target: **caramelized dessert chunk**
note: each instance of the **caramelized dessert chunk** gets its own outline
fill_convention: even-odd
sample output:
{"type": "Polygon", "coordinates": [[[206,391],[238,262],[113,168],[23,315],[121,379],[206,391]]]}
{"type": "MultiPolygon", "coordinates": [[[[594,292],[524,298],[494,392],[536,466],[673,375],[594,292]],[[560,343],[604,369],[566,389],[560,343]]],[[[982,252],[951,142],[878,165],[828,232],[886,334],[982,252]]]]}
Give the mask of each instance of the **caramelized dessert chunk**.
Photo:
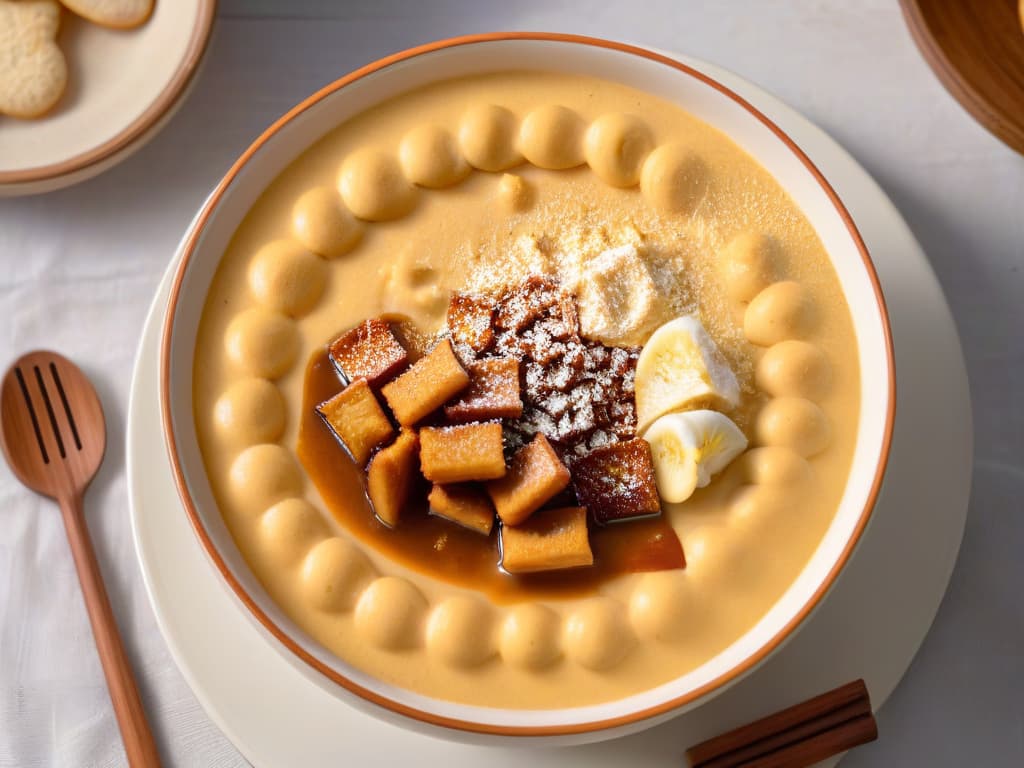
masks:
{"type": "Polygon", "coordinates": [[[465,345],[478,354],[485,352],[490,348],[494,340],[493,322],[494,318],[495,301],[492,297],[469,294],[453,293],[447,311],[447,325],[453,342],[457,345],[465,345]]]}
{"type": "Polygon", "coordinates": [[[417,469],[417,458],[419,443],[416,432],[404,429],[391,445],[380,450],[371,460],[367,470],[367,492],[378,519],[387,526],[393,528],[398,524],[402,507],[407,503],[417,469]]]}
{"type": "Polygon", "coordinates": [[[389,319],[392,332],[399,342],[407,350],[409,363],[411,364],[417,361],[425,355],[431,347],[434,336],[428,333],[415,324],[411,319],[400,315],[391,315],[389,319]]]}
{"type": "Polygon", "coordinates": [[[366,380],[357,379],[338,394],[317,406],[317,411],[355,462],[361,467],[365,465],[373,450],[393,435],[393,428],[366,380]]]}
{"type": "Polygon", "coordinates": [[[579,502],[587,507],[596,522],[602,525],[636,518],[657,515],[661,510],[655,479],[651,450],[649,444],[640,437],[599,447],[584,456],[574,460],[572,469],[573,485],[579,502]]]}
{"type": "Polygon", "coordinates": [[[374,318],[366,321],[338,337],[329,345],[329,356],[336,369],[349,383],[364,377],[371,386],[376,387],[392,378],[408,364],[407,351],[395,335],[389,322],[382,318],[374,318]]]}
{"type": "Polygon", "coordinates": [[[490,534],[494,521],[494,509],[486,494],[481,488],[468,485],[434,485],[428,497],[430,514],[440,517],[486,536],[490,534]]]}
{"type": "Polygon", "coordinates": [[[468,386],[470,378],[456,357],[450,341],[446,339],[436,345],[433,350],[414,364],[400,376],[383,387],[382,393],[400,423],[406,426],[414,425],[468,386]]]}
{"type": "Polygon", "coordinates": [[[532,274],[521,284],[505,294],[499,303],[494,325],[501,330],[520,332],[548,314],[560,315],[563,313],[562,293],[556,281],[550,278],[532,274]]]}
{"type": "Polygon", "coordinates": [[[420,457],[422,474],[434,483],[453,483],[477,480],[488,480],[504,476],[506,469],[504,459],[501,423],[496,422],[437,427],[425,427],[420,431],[421,450],[420,457]]]}
{"type": "Polygon", "coordinates": [[[566,487],[570,481],[570,472],[560,460],[544,435],[538,433],[531,442],[522,448],[513,456],[508,473],[502,478],[486,485],[488,492],[503,523],[507,525],[518,525],[524,522],[529,516],[566,487]]]}
{"type": "Polygon", "coordinates": [[[588,566],[593,565],[593,557],[589,542],[586,518],[587,510],[578,506],[541,511],[519,526],[502,525],[500,533],[501,568],[510,573],[525,573],[588,566]]]}
{"type": "Polygon", "coordinates": [[[519,374],[519,363],[515,358],[487,358],[469,365],[470,383],[455,402],[445,407],[445,417],[452,422],[483,421],[506,418],[517,418],[522,414],[523,406],[520,395],[519,374]]]}
{"type": "Polygon", "coordinates": [[[557,281],[547,277],[531,276],[519,285],[502,293],[495,302],[493,344],[486,353],[478,353],[463,344],[458,347],[460,358],[469,366],[474,358],[491,359],[500,355],[520,361],[522,413],[505,417],[507,448],[514,450],[525,444],[537,433],[545,434],[567,466],[594,447],[635,437],[636,415],[633,392],[635,370],[639,349],[610,347],[580,338],[578,314],[574,297],[562,289],[557,281]]]}

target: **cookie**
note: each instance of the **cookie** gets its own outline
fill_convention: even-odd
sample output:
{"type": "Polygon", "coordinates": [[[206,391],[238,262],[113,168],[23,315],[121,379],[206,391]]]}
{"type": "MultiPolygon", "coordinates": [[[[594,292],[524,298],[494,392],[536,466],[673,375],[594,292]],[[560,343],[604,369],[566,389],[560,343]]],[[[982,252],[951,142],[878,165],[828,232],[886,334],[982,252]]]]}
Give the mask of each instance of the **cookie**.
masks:
{"type": "Polygon", "coordinates": [[[96,24],[118,29],[127,29],[137,27],[144,23],[149,17],[153,8],[154,0],[61,0],[62,5],[82,17],[96,24]]]}
{"type": "Polygon", "coordinates": [[[41,116],[54,106],[66,88],[68,76],[66,60],[55,40],[59,26],[61,10],[56,0],[0,0],[0,113],[19,118],[32,118],[41,116]]]}

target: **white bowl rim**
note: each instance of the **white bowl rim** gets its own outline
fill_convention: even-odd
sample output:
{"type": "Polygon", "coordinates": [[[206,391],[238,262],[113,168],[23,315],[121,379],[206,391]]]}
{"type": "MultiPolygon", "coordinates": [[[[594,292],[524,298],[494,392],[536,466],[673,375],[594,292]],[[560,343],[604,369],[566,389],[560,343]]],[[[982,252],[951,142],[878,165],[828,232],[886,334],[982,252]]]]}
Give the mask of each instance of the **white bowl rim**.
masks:
{"type": "Polygon", "coordinates": [[[520,737],[554,737],[621,729],[695,704],[709,698],[750,673],[791,637],[829,592],[859,542],[871,518],[884,477],[892,441],[896,403],[894,354],[889,317],[878,275],[854,221],[832,186],[795,142],[759,110],[737,94],[705,74],[674,59],[640,47],[604,39],[561,33],[525,32],[494,32],[454,37],[414,47],[377,60],[329,84],[295,106],[264,131],[229,169],[202,208],[185,242],[180,263],[174,275],[161,341],[159,378],[161,418],[175,484],[189,520],[205,552],[232,592],[259,624],[319,680],[333,682],[364,701],[429,726],[475,734],[520,737]],[[794,155],[820,187],[842,221],[859,255],[874,295],[885,353],[886,393],[885,419],[875,468],[862,511],[840,554],[809,598],[784,625],[743,660],[709,682],[651,706],[614,717],[553,725],[513,725],[485,722],[438,714],[418,705],[411,705],[371,690],[329,666],[294,639],[258,603],[230,569],[210,535],[192,497],[179,454],[178,438],[175,433],[171,392],[171,360],[175,322],[182,285],[206,224],[226,191],[250,159],[287,123],[335,92],[375,72],[422,55],[453,47],[517,40],[551,42],[590,46],[638,56],[670,67],[704,83],[736,103],[767,128],[794,155]]]}

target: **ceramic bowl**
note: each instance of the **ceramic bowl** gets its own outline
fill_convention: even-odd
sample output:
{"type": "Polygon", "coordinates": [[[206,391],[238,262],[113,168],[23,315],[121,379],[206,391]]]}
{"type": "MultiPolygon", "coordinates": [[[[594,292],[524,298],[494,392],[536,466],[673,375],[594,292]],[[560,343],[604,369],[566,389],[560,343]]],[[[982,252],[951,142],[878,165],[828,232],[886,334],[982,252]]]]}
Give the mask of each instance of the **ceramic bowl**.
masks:
{"type": "Polygon", "coordinates": [[[465,37],[431,44],[382,59],[339,80],[307,99],[277,121],[242,155],[211,195],[186,243],[171,292],[161,354],[161,402],[170,457],[185,509],[205,550],[246,611],[265,629],[269,640],[303,672],[335,694],[405,726],[464,740],[539,739],[566,744],[609,738],[647,727],[706,701],[743,677],[792,636],[826,595],[849,558],[870,518],[888,458],[894,415],[894,371],[888,320],[877,276],[856,227],[833,189],[791,139],[743,99],[698,71],[656,53],[617,43],[563,35],[516,33],[465,37]],[[217,509],[198,446],[192,407],[193,353],[203,304],[220,258],[240,222],[269,183],[304,150],[345,119],[395,95],[447,78],[510,69],[536,69],[578,73],[621,82],[678,104],[728,135],[770,171],[805,213],[830,255],[852,311],[859,348],[862,401],[857,442],[850,476],[837,513],[811,560],[778,602],[741,638],[697,669],[655,689],[597,706],[537,711],[475,707],[426,697],[368,676],[322,648],[294,625],[266,594],[244,562],[217,509]]]}
{"type": "Polygon", "coordinates": [[[68,88],[52,111],[38,119],[18,120],[0,115],[0,197],[40,194],[79,183],[112,167],[142,147],[163,128],[183,102],[194,82],[211,35],[217,0],[176,0],[156,3],[149,19],[137,29],[117,30],[95,25],[65,10],[57,40],[69,65],[68,88]]]}

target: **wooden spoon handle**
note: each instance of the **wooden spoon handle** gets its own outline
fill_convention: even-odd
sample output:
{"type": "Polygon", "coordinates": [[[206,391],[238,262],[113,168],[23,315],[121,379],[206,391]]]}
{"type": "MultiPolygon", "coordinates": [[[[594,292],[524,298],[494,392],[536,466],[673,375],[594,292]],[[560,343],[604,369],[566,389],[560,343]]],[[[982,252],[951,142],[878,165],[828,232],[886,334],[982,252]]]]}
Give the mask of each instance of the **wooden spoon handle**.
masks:
{"type": "Polygon", "coordinates": [[[160,761],[128,659],[121,641],[116,621],[112,611],[82,510],[82,497],[78,496],[59,500],[69,542],[76,566],[94,637],[124,744],[129,765],[133,768],[158,768],[160,761]]]}

